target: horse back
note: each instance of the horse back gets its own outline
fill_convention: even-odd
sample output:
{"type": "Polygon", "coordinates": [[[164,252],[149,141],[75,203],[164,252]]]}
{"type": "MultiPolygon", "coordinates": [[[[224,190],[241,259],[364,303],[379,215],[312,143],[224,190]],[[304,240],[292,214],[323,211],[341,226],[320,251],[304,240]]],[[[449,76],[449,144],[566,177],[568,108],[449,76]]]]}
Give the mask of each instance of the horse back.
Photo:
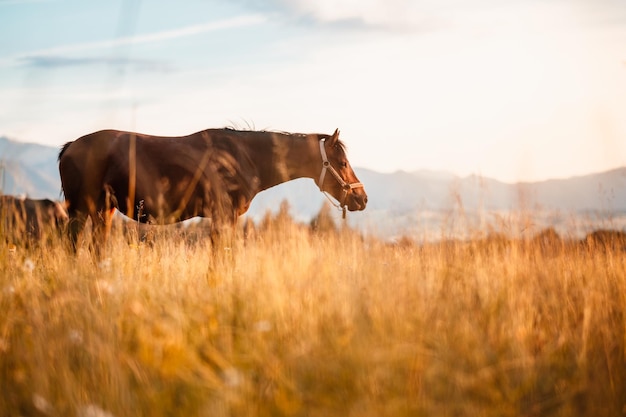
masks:
{"type": "Polygon", "coordinates": [[[59,167],[63,189],[70,213],[77,211],[92,213],[107,207],[115,207],[124,213],[131,212],[140,203],[147,209],[165,213],[175,211],[190,204],[204,209],[189,208],[183,216],[207,215],[207,207],[232,207],[233,201],[250,200],[256,191],[248,176],[252,170],[246,149],[226,130],[208,130],[181,137],[155,136],[116,130],[103,130],[82,137],[65,145],[59,155],[59,167]]]}

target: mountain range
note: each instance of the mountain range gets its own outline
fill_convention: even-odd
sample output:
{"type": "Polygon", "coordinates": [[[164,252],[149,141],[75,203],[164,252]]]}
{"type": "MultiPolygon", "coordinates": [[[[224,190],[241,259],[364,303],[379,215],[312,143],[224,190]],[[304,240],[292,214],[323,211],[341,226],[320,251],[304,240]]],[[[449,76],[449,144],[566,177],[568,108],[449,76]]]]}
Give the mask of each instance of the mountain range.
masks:
{"type": "MultiPolygon", "coordinates": [[[[554,227],[558,230],[570,232],[582,232],[592,227],[609,227],[623,229],[626,225],[626,166],[609,171],[564,179],[510,184],[479,176],[460,177],[444,172],[425,171],[382,173],[362,168],[354,168],[368,194],[368,206],[364,212],[348,213],[348,224],[365,232],[388,237],[406,235],[422,237],[445,234],[459,234],[462,229],[485,229],[514,232],[529,228],[535,231],[542,227],[554,227]]],[[[5,194],[26,195],[32,198],[61,199],[57,159],[59,148],[37,144],[23,143],[0,136],[0,191],[5,194]]],[[[257,195],[246,215],[257,221],[269,210],[275,213],[283,200],[288,201],[291,214],[296,220],[307,222],[316,215],[327,201],[311,179],[299,179],[272,188],[257,195]]],[[[336,214],[337,222],[342,218],[339,209],[336,214]]]]}

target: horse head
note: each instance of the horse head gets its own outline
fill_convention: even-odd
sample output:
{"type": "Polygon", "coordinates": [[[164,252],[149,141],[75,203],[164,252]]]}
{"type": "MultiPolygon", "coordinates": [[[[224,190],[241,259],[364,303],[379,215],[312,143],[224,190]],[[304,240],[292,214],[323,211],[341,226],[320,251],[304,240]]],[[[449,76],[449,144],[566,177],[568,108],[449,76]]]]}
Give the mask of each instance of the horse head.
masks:
{"type": "Polygon", "coordinates": [[[322,165],[320,176],[317,184],[321,191],[330,194],[339,202],[339,206],[345,211],[346,208],[351,211],[364,210],[367,203],[367,196],[362,183],[360,183],[347,158],[345,146],[339,139],[339,131],[337,128],[332,136],[320,139],[319,143],[322,165]]]}

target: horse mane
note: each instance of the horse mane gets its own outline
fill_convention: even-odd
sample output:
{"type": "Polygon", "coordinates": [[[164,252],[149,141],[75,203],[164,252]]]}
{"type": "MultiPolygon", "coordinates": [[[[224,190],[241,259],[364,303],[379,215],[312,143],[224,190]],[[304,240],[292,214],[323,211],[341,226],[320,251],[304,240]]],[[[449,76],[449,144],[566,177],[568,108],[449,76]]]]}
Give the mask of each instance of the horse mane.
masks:
{"type": "Polygon", "coordinates": [[[299,133],[295,133],[279,130],[263,129],[257,130],[252,126],[247,126],[247,128],[242,128],[235,126],[226,126],[221,129],[228,131],[246,133],[244,132],[265,133],[270,134],[274,133],[289,136],[293,136],[304,137],[308,134],[299,133]]]}
{"type": "MultiPolygon", "coordinates": [[[[245,133],[246,132],[251,132],[273,134],[277,134],[299,138],[305,138],[309,136],[314,135],[318,137],[318,140],[325,139],[329,139],[333,135],[317,133],[310,134],[300,133],[296,133],[279,130],[266,130],[268,129],[255,130],[253,126],[248,125],[247,128],[241,128],[234,126],[226,126],[222,128],[222,130],[245,133]]],[[[343,141],[340,138],[337,142],[336,146],[340,149],[345,153],[347,152],[347,147],[343,141]]]]}

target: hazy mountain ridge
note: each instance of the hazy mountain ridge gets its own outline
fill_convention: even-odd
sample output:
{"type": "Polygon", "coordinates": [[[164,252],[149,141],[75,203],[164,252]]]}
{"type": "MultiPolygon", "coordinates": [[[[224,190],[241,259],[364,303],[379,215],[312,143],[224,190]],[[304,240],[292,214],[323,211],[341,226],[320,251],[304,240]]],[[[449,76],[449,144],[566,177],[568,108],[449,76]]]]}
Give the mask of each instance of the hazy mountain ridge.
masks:
{"type": "MultiPolygon", "coordinates": [[[[477,176],[459,177],[446,172],[425,171],[382,173],[362,168],[354,169],[368,192],[369,201],[367,209],[363,212],[349,214],[348,220],[351,225],[386,235],[392,235],[415,232],[416,228],[436,230],[451,212],[462,212],[469,216],[480,217],[477,213],[490,213],[494,216],[511,211],[526,211],[552,213],[549,218],[564,217],[569,214],[617,217],[626,216],[626,166],[605,172],[570,178],[528,183],[509,184],[493,179],[477,176]]],[[[60,148],[18,142],[0,136],[0,184],[6,194],[27,195],[33,198],[59,199],[61,189],[58,171],[57,156],[60,148]]],[[[283,200],[289,200],[292,215],[298,220],[308,221],[319,212],[320,208],[327,200],[311,179],[299,179],[272,188],[261,193],[255,198],[247,215],[258,221],[268,210],[276,211],[283,200]]]]}
{"type": "Polygon", "coordinates": [[[58,199],[60,195],[60,181],[58,172],[57,157],[60,148],[36,144],[16,142],[5,137],[0,137],[0,186],[5,194],[26,195],[32,198],[45,198],[58,199]]]}

